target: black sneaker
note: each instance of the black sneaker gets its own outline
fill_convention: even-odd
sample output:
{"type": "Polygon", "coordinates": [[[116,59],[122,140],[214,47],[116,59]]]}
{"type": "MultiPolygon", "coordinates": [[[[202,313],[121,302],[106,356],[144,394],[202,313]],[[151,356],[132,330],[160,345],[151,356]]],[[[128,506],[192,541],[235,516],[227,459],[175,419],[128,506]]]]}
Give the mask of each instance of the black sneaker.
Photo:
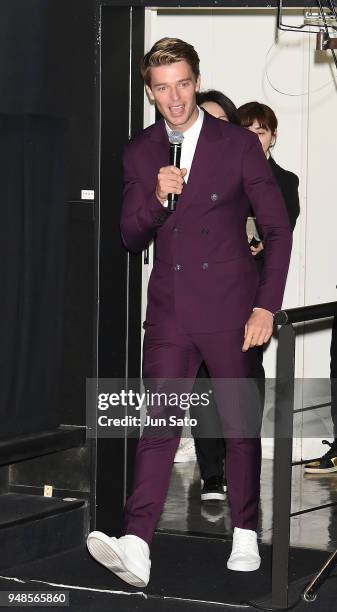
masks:
{"type": "Polygon", "coordinates": [[[329,451],[319,459],[311,462],[305,465],[304,471],[307,473],[318,474],[325,474],[330,473],[337,472],[337,442],[330,443],[326,440],[323,440],[322,443],[330,446],[329,451]]]}
{"type": "Polygon", "coordinates": [[[216,476],[214,476],[205,480],[203,486],[201,493],[201,501],[205,501],[216,500],[224,501],[226,496],[225,495],[225,491],[227,490],[227,486],[223,479],[216,476]]]}

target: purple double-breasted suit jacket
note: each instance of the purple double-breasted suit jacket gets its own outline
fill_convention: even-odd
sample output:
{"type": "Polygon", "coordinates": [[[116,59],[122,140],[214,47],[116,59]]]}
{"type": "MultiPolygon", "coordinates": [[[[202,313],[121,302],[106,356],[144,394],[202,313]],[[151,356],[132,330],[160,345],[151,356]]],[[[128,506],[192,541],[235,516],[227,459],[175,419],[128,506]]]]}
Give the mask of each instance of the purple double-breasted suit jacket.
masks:
{"type": "Polygon", "coordinates": [[[176,211],[170,214],[155,197],[158,168],[169,165],[169,145],[164,120],[159,121],[145,130],[127,145],[124,157],[125,185],[121,221],[122,239],[127,249],[133,252],[141,251],[153,238],[155,242],[155,258],[148,289],[148,304],[145,325],[174,325],[184,333],[223,331],[243,327],[255,306],[274,312],[281,307],[291,251],[292,239],[286,207],[256,135],[245,129],[214,118],[205,112],[204,119],[188,180],[178,200],[176,211]],[[246,237],[246,221],[251,204],[264,237],[265,261],[263,272],[259,275],[246,237]]]}

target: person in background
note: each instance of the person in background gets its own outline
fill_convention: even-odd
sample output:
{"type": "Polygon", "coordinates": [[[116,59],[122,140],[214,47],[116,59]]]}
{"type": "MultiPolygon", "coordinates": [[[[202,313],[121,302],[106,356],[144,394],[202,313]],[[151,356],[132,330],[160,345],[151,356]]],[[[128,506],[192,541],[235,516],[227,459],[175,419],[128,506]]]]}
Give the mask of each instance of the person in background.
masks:
{"type": "MultiPolygon", "coordinates": [[[[275,179],[282,193],[287,208],[291,230],[294,230],[300,211],[298,190],[299,180],[296,174],[284,169],[278,165],[272,156],[271,152],[276,143],[277,136],[278,120],[273,110],[268,106],[259,102],[253,101],[245,104],[239,107],[238,111],[240,122],[242,126],[257,134],[275,179]]],[[[256,246],[251,248],[253,255],[256,255],[263,250],[263,240],[256,246]]]]}
{"type": "Polygon", "coordinates": [[[335,316],[333,320],[330,353],[331,360],[330,361],[331,396],[331,416],[333,424],[333,431],[334,439],[332,443],[324,439],[322,443],[329,446],[329,449],[320,459],[308,462],[305,466],[304,471],[305,473],[314,474],[331,474],[337,472],[337,316],[335,316]]]}
{"type": "Polygon", "coordinates": [[[216,90],[208,90],[199,93],[197,96],[198,105],[208,112],[210,114],[215,117],[235,124],[240,126],[240,121],[237,109],[233,101],[220,91],[216,90]]]}

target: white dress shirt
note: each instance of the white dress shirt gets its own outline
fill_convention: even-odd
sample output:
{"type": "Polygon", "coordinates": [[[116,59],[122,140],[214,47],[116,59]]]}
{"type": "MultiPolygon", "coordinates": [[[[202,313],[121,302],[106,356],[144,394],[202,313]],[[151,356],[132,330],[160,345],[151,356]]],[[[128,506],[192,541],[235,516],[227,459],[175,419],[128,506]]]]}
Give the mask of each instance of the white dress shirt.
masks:
{"type": "MultiPolygon", "coordinates": [[[[187,172],[184,178],[185,182],[187,182],[192,164],[195,151],[202,126],[204,117],[204,110],[197,106],[198,112],[198,117],[194,124],[188,129],[183,133],[184,139],[182,145],[180,165],[180,168],[186,168],[187,172]]],[[[168,125],[166,121],[165,122],[166,128],[168,135],[173,131],[168,125]]]]}

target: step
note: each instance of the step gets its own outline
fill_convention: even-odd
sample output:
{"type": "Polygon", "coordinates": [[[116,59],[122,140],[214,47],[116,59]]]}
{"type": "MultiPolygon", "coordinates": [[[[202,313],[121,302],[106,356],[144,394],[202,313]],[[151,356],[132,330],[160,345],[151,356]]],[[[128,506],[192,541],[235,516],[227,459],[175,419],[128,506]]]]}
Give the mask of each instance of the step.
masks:
{"type": "Polygon", "coordinates": [[[86,501],[80,500],[65,501],[62,499],[14,493],[0,494],[0,538],[1,544],[0,569],[9,568],[15,565],[39,559],[62,552],[83,544],[87,529],[88,513],[88,506],[86,501]]]}
{"type": "MultiPolygon", "coordinates": [[[[227,569],[226,562],[231,550],[231,541],[214,538],[156,533],[151,548],[151,577],[148,586],[144,588],[131,587],[104,567],[91,558],[84,544],[80,547],[44,560],[22,565],[3,572],[3,576],[14,577],[25,581],[23,590],[34,590],[35,584],[52,583],[69,592],[70,610],[92,611],[145,612],[184,612],[225,611],[255,609],[245,603],[251,600],[259,605],[259,601],[269,596],[271,585],[271,545],[260,544],[262,563],[258,572],[234,572],[227,569]],[[110,603],[99,598],[110,595],[110,603]],[[87,597],[90,592],[93,606],[87,597]]],[[[289,575],[290,579],[289,592],[289,604],[298,598],[299,592],[297,586],[301,580],[303,585],[308,582],[308,576],[317,570],[327,558],[327,552],[320,550],[291,548],[289,559],[289,575]]],[[[335,581],[331,579],[332,590],[335,604],[336,596],[335,581]]],[[[322,609],[335,612],[337,606],[333,606],[322,609]]],[[[262,609],[273,608],[270,603],[262,609]]],[[[311,612],[312,604],[307,609],[311,612]]]]}
{"type": "Polygon", "coordinates": [[[52,453],[74,447],[84,445],[86,438],[86,432],[85,427],[64,426],[60,426],[55,429],[31,433],[0,440],[0,466],[9,465],[24,460],[52,453]]]}

